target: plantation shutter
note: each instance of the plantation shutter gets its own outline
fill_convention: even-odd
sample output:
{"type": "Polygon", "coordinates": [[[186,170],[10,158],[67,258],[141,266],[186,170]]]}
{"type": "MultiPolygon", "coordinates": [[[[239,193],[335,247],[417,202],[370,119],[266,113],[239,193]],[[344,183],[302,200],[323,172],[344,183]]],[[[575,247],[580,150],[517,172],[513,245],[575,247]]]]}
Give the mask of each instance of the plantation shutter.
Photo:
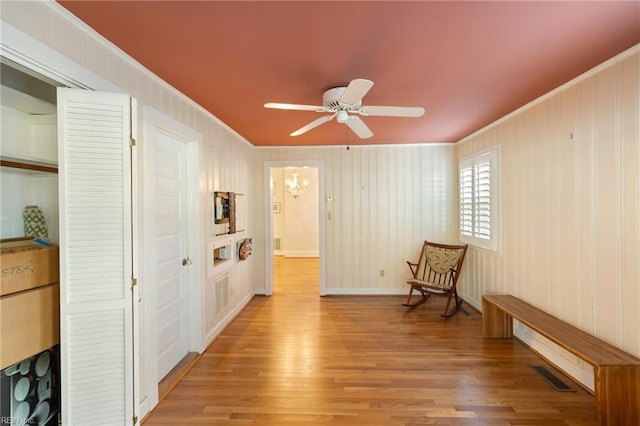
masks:
{"type": "Polygon", "coordinates": [[[469,237],[473,236],[473,198],[474,194],[473,189],[473,162],[466,162],[461,165],[459,173],[460,177],[460,228],[460,233],[465,236],[469,237]]]}
{"type": "Polygon", "coordinates": [[[491,239],[491,227],[492,223],[491,210],[491,160],[484,155],[474,166],[474,187],[474,235],[478,238],[489,240],[491,239]]]}
{"type": "Polygon", "coordinates": [[[130,98],[124,95],[58,88],[59,181],[60,212],[61,398],[62,423],[69,425],[129,425],[133,423],[134,409],[133,380],[132,235],[130,122],[130,98]]]}
{"type": "Polygon", "coordinates": [[[460,241],[494,251],[498,251],[499,241],[497,236],[498,220],[498,183],[499,179],[498,162],[498,152],[496,148],[463,160],[459,164],[459,225],[460,241]]]}

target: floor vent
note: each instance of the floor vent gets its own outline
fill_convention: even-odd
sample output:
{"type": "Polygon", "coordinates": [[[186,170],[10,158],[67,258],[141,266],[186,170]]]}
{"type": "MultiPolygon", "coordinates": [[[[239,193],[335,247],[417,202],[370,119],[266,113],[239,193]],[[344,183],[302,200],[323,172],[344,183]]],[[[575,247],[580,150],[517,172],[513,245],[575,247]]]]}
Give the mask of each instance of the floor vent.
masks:
{"type": "Polygon", "coordinates": [[[533,369],[540,375],[559,392],[576,392],[576,390],[570,386],[561,379],[555,375],[549,370],[543,366],[532,366],[533,369]]]}

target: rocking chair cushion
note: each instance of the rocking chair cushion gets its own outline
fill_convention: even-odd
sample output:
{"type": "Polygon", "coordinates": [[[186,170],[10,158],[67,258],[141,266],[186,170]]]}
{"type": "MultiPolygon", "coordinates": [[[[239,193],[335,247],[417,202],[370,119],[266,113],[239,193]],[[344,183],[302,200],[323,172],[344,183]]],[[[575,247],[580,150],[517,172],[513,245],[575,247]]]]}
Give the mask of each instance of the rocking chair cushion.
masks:
{"type": "Polygon", "coordinates": [[[446,285],[443,283],[435,283],[418,279],[408,279],[407,284],[414,286],[426,287],[426,288],[445,291],[450,289],[451,285],[446,285]]]}
{"type": "Polygon", "coordinates": [[[439,274],[444,274],[455,268],[459,260],[463,250],[446,250],[438,249],[432,246],[427,246],[426,253],[426,257],[429,267],[435,272],[439,274]]]}

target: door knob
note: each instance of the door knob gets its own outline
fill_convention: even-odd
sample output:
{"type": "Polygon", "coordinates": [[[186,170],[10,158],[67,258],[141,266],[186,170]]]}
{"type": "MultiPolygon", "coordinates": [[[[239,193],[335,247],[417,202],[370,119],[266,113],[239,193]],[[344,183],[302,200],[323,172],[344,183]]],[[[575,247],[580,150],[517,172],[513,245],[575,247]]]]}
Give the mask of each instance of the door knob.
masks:
{"type": "Polygon", "coordinates": [[[182,265],[185,266],[191,265],[192,263],[191,259],[189,257],[182,259],[182,265]]]}

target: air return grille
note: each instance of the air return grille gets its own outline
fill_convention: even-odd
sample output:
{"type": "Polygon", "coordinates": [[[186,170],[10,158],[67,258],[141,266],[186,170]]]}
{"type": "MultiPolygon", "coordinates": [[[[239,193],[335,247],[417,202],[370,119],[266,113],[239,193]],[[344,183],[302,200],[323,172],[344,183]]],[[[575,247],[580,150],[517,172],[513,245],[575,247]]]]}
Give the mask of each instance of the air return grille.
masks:
{"type": "Polygon", "coordinates": [[[561,392],[576,392],[576,390],[574,389],[554,374],[544,366],[533,366],[531,367],[558,391],[561,392]]]}

